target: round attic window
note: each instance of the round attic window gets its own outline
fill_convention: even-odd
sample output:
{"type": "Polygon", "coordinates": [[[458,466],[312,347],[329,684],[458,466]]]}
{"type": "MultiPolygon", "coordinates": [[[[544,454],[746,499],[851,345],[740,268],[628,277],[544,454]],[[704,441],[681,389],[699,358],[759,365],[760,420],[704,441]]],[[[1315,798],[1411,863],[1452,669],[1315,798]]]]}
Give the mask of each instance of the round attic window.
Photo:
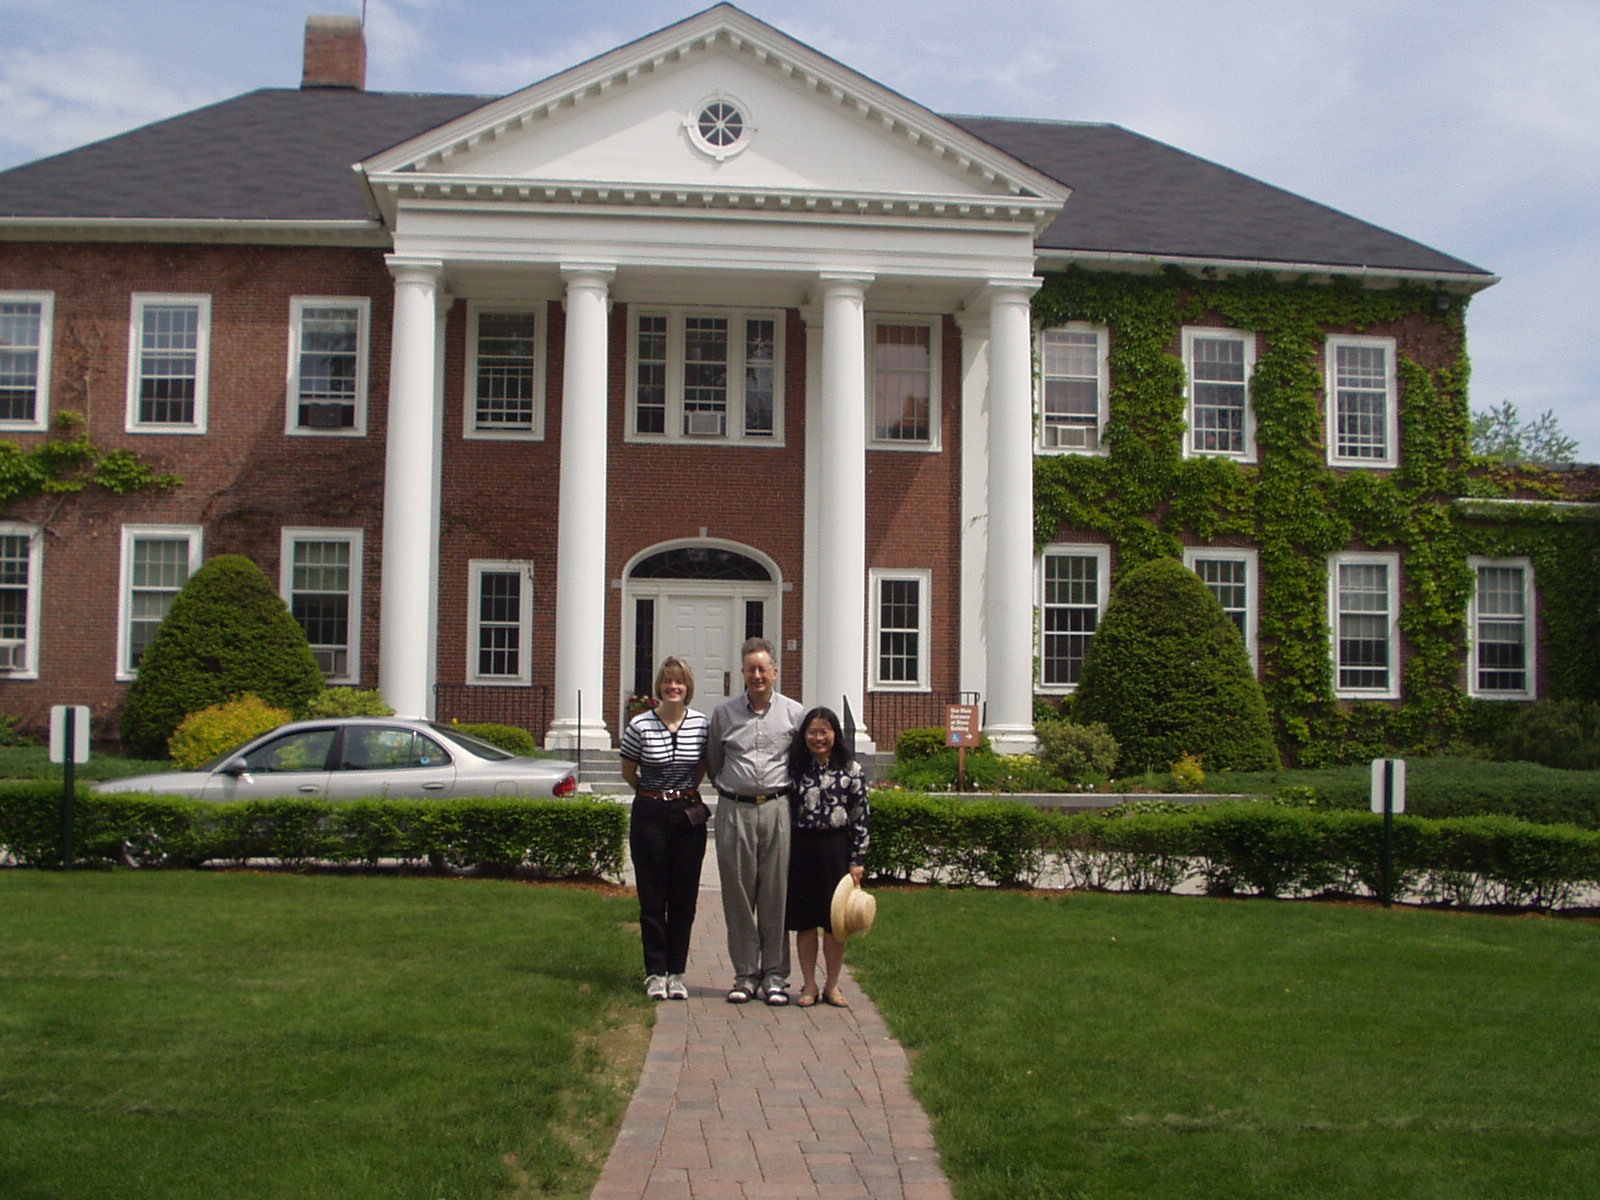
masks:
{"type": "Polygon", "coordinates": [[[738,99],[723,93],[717,93],[701,102],[684,121],[684,127],[691,143],[696,149],[720,162],[739,153],[746,148],[754,131],[749,121],[746,107],[738,99]]]}

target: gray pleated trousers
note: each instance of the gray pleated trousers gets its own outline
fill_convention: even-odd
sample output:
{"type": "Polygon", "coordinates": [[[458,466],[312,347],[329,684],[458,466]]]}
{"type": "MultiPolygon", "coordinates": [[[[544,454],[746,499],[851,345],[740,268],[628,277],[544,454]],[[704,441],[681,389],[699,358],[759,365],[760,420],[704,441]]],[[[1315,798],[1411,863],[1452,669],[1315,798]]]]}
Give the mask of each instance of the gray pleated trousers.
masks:
{"type": "Polygon", "coordinates": [[[784,927],[790,846],[790,813],[786,797],[758,805],[719,797],[715,820],[715,842],[730,957],[737,982],[759,993],[775,986],[787,989],[790,968],[788,938],[784,927]]]}

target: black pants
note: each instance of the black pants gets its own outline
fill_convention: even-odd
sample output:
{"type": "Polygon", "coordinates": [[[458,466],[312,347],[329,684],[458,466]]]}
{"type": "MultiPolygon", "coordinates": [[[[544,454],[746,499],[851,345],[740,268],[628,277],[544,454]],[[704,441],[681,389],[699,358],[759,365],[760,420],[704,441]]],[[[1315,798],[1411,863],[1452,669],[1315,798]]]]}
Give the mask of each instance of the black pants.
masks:
{"type": "Polygon", "coordinates": [[[682,816],[686,801],[635,797],[631,809],[630,846],[639,903],[645,974],[684,974],[698,896],[702,864],[707,840],[707,825],[692,825],[682,816]]]}

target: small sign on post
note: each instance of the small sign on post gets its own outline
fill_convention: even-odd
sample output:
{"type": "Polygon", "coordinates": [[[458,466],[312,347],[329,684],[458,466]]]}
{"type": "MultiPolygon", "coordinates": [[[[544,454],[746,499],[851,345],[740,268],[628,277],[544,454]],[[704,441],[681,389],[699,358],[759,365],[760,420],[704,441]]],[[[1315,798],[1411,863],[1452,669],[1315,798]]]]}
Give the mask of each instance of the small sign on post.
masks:
{"type": "Polygon", "coordinates": [[[70,870],[75,856],[73,837],[75,821],[75,766],[90,761],[90,708],[85,705],[56,705],[51,708],[49,758],[51,762],[64,764],[64,785],[61,806],[61,865],[63,870],[70,870]]]}
{"type": "Polygon", "coordinates": [[[956,704],[947,707],[947,745],[958,747],[958,791],[965,791],[965,756],[967,745],[975,746],[979,743],[978,709],[976,705],[956,704]]]}
{"type": "Polygon", "coordinates": [[[1371,765],[1371,808],[1374,813],[1381,813],[1383,817],[1380,881],[1383,907],[1388,908],[1392,906],[1393,886],[1393,818],[1396,813],[1403,813],[1405,808],[1405,759],[1374,759],[1371,765]]]}

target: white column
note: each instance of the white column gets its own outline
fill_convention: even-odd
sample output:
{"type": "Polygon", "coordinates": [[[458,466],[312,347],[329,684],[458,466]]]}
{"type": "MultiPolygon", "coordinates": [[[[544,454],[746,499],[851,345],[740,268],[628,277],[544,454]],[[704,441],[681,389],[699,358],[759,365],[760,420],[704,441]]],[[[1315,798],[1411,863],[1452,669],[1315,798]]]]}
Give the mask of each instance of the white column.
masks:
{"type": "MultiPolygon", "coordinates": [[[[817,578],[822,553],[817,521],[813,515],[819,512],[821,491],[822,432],[820,418],[811,420],[811,411],[820,412],[822,365],[822,311],[816,303],[808,303],[799,310],[806,327],[805,394],[808,406],[807,419],[804,424],[804,448],[805,462],[803,510],[805,514],[801,580],[810,581],[817,578]]],[[[792,696],[810,696],[814,692],[818,669],[818,655],[824,639],[818,635],[819,624],[817,588],[808,584],[802,588],[800,674],[795,674],[796,664],[789,656],[784,661],[782,682],[792,696]]]]}
{"type": "Polygon", "coordinates": [[[1039,280],[990,283],[991,318],[988,447],[988,506],[984,625],[987,660],[986,732],[998,753],[1028,753],[1037,747],[1033,732],[1033,428],[1032,415],[1031,298],[1039,280]]]}
{"type": "Polygon", "coordinates": [[[987,695],[987,647],[984,618],[984,586],[988,548],[988,455],[990,322],[986,295],[980,308],[964,309],[956,318],[962,337],[961,380],[961,514],[959,601],[960,611],[958,689],[987,695]]]}
{"type": "Polygon", "coordinates": [[[438,563],[437,526],[440,486],[438,437],[437,309],[443,272],[442,262],[389,256],[388,264],[395,281],[395,295],[387,430],[381,587],[379,686],[384,700],[398,715],[422,717],[432,712],[431,667],[436,629],[432,614],[438,563]]]}
{"type": "Polygon", "coordinates": [[[608,314],[610,284],[615,268],[593,265],[563,265],[562,274],[567,283],[565,353],[557,546],[554,719],[545,741],[548,748],[610,748],[612,744],[604,723],[605,614],[608,595],[606,572],[608,314]]]}
{"type": "Polygon", "coordinates": [[[834,707],[842,717],[845,697],[857,722],[857,752],[874,752],[864,718],[867,582],[865,537],[867,384],[865,294],[871,275],[823,273],[819,281],[823,323],[818,438],[808,441],[808,452],[817,455],[817,490],[815,512],[818,551],[815,577],[807,582],[816,592],[816,629],[806,631],[815,654],[816,676],[806,696],[807,702],[834,707]]]}

